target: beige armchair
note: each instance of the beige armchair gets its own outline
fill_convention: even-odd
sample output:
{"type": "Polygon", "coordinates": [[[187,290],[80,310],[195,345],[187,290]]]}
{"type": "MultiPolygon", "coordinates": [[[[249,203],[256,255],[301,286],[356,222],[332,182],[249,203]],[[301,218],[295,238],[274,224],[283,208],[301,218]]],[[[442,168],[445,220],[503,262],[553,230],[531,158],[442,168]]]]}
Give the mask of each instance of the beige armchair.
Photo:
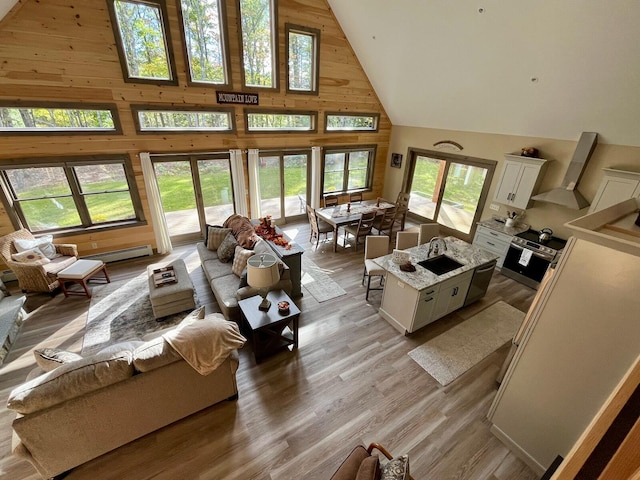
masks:
{"type": "Polygon", "coordinates": [[[18,253],[13,243],[15,239],[35,240],[35,238],[28,229],[22,229],[0,238],[0,254],[6,264],[13,272],[18,280],[20,288],[24,291],[45,292],[53,292],[59,285],[57,278],[57,273],[74,263],[77,259],[78,255],[77,246],[73,244],[54,244],[56,250],[61,256],[53,259],[48,263],[44,264],[15,262],[12,258],[12,254],[18,253]]]}

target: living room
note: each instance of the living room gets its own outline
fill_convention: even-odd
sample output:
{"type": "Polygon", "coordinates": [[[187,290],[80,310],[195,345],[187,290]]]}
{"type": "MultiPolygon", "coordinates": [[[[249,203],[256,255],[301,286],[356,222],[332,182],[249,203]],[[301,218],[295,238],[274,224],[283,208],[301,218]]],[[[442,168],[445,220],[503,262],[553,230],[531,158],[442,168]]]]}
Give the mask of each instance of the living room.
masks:
{"type": "MultiPolygon", "coordinates": [[[[237,476],[201,461],[189,475],[205,478],[269,478],[286,478],[292,456],[301,459],[296,468],[329,463],[318,471],[328,477],[346,448],[344,442],[387,441],[394,452],[409,448],[422,452],[412,463],[415,478],[429,475],[431,462],[420,461],[431,455],[447,459],[465,444],[463,438],[479,429],[496,389],[492,381],[505,350],[490,358],[474,378],[443,392],[425,380],[416,381],[404,357],[382,355],[381,350],[393,350],[398,334],[376,315],[381,296],[374,294],[367,304],[360,282],[362,253],[333,251],[325,242],[315,251],[308,239],[307,221],[296,212],[263,210],[252,179],[250,154],[253,149],[284,162],[288,154],[304,155],[310,172],[306,200],[319,205],[325,155],[364,152],[369,156],[362,190],[366,199],[393,198],[407,186],[411,151],[493,162],[493,177],[489,177],[488,191],[477,210],[478,220],[506,214],[507,207],[490,208],[505,155],[533,145],[551,162],[538,189],[546,191],[560,185],[582,131],[598,131],[600,140],[580,181],[580,192],[592,201],[603,177],[603,168],[638,171],[638,152],[633,103],[638,95],[611,95],[637,73],[635,62],[621,60],[625,34],[635,37],[635,29],[621,28],[638,16],[637,6],[620,6],[615,15],[593,6],[579,14],[583,23],[568,20],[576,11],[535,13],[548,34],[559,30],[574,32],[564,54],[588,31],[591,43],[601,42],[599,59],[619,60],[618,69],[607,68],[606,76],[621,82],[609,87],[607,96],[580,92],[573,75],[560,79],[549,77],[560,62],[564,73],[577,65],[555,51],[561,40],[549,40],[551,64],[545,64],[537,52],[531,68],[504,69],[514,58],[503,52],[500,78],[510,84],[502,89],[487,69],[478,67],[477,77],[490,76],[491,90],[474,91],[451,110],[449,106],[470,87],[458,84],[447,96],[434,84],[419,89],[413,81],[398,88],[401,77],[435,80],[422,71],[404,76],[409,48],[381,49],[375,46],[405,27],[392,28],[384,23],[398,14],[385,11],[373,16],[375,35],[347,19],[370,17],[365,2],[277,2],[277,75],[271,88],[245,86],[239,7],[229,0],[224,5],[229,71],[222,88],[193,81],[177,2],[157,3],[166,11],[168,52],[174,68],[167,81],[126,79],[126,63],[120,56],[111,2],[91,0],[81,3],[18,1],[0,22],[0,44],[4,61],[0,95],[4,106],[101,109],[113,113],[115,132],[11,134],[3,131],[0,137],[2,167],[66,166],[78,162],[123,165],[132,199],[127,218],[110,219],[110,224],[75,230],[59,228],[55,243],[74,243],[83,257],[151,245],[158,252],[154,213],[140,154],[149,152],[154,164],[199,160],[227,161],[231,185],[230,210],[254,218],[269,214],[288,220],[281,227],[347,290],[349,299],[323,321],[327,309],[304,296],[300,304],[309,324],[301,341],[300,357],[308,344],[305,361],[289,366],[286,356],[247,369],[239,386],[240,404],[226,407],[221,419],[212,411],[189,418],[163,439],[165,450],[149,448],[160,437],[146,438],[121,452],[117,468],[105,459],[70,474],[71,479],[108,471],[115,478],[135,467],[126,457],[146,458],[145,464],[155,463],[154,475],[165,479],[177,474],[180,464],[165,465],[171,442],[178,442],[199,428],[197,418],[209,423],[208,432],[216,438],[215,422],[229,431],[230,421],[241,421],[241,442],[226,437],[210,444],[205,437],[190,440],[202,455],[224,452],[234,458],[225,468],[243,468],[237,476]],[[391,427],[381,415],[399,414],[390,406],[351,439],[337,434],[347,415],[331,417],[329,410],[352,413],[355,424],[363,420],[358,407],[371,392],[366,370],[396,365],[386,382],[378,375],[375,390],[403,389],[402,398],[432,395],[442,401],[446,412],[483,410],[468,427],[437,447],[425,437],[418,446],[403,442],[404,428],[423,428],[425,424],[408,422],[417,415],[449,415],[432,411],[399,410],[408,423],[391,427]],[[351,395],[310,403],[306,415],[296,409],[299,432],[278,434],[275,426],[287,403],[276,392],[290,390],[312,395],[300,385],[317,382],[312,391],[316,395],[325,377],[339,370],[343,382],[357,375],[351,395]],[[140,110],[181,111],[206,107],[216,113],[231,113],[228,130],[146,131],[140,121],[140,110]],[[287,31],[315,40],[319,55],[313,94],[287,89],[287,31]],[[298,115],[310,122],[292,133],[251,131],[251,114],[298,115]],[[353,112],[373,120],[375,128],[330,131],[328,115],[348,120],[353,112]],[[582,95],[610,103],[568,115],[570,101],[545,96],[547,88],[584,106],[582,95]],[[258,104],[221,104],[215,97],[216,90],[256,94],[258,104]],[[360,352],[360,356],[347,357],[333,369],[312,367],[346,349],[360,352]],[[446,110],[479,111],[477,123],[454,122],[446,110]],[[375,363],[350,372],[344,365],[370,358],[375,363]],[[341,337],[347,318],[362,332],[341,337]],[[322,411],[325,424],[313,423],[319,431],[307,431],[310,419],[322,411]],[[255,392],[248,404],[242,404],[243,390],[255,392]],[[403,155],[399,165],[391,165],[392,153],[403,155]],[[325,439],[321,451],[314,446],[320,438],[325,439]],[[461,393],[449,405],[450,393],[461,393]],[[293,373],[289,383],[279,377],[293,373]]],[[[78,349],[88,300],[41,296],[34,305],[53,318],[40,316],[33,341],[23,337],[19,363],[9,362],[11,374],[1,381],[5,394],[27,377],[28,351],[44,340],[63,338],[61,346],[78,349]]],[[[587,213],[538,202],[526,210],[526,222],[537,230],[549,226],[561,239],[571,237],[565,223],[587,213]]],[[[436,13],[451,21],[463,13],[466,31],[478,30],[497,46],[504,41],[479,21],[514,25],[515,12],[454,8],[436,13]]],[[[177,239],[173,255],[185,256],[201,303],[216,306],[193,252],[178,244],[202,238],[201,217],[194,230],[177,239]]],[[[491,286],[486,301],[503,298],[524,313],[536,292],[504,277],[491,286]]],[[[527,469],[493,438],[491,445],[501,453],[483,457],[496,478],[513,478],[512,469],[527,469]]],[[[437,49],[441,54],[428,58],[441,79],[460,78],[459,72],[445,70],[460,50],[437,49]]],[[[16,231],[21,219],[4,197],[0,236],[16,231]]],[[[2,463],[17,468],[10,456],[10,412],[3,410],[2,463]]],[[[126,278],[145,268],[145,259],[108,267],[116,280],[126,278]]],[[[417,344],[461,321],[456,315],[427,331],[400,341],[417,344]]],[[[25,462],[17,478],[38,478],[25,462]]],[[[175,460],[182,465],[198,455],[184,451],[175,460]]],[[[414,20],[423,22],[435,12],[421,10],[414,20]]],[[[469,437],[480,443],[491,437],[486,426],[483,435],[469,437]]],[[[442,34],[443,27],[435,22],[432,35],[442,34]]],[[[473,456],[462,453],[468,469],[473,456]]],[[[195,181],[188,193],[197,198],[195,181]]],[[[345,203],[348,188],[339,189],[345,203]]],[[[599,76],[592,84],[608,83],[599,76]]],[[[148,475],[142,468],[137,479],[148,475]]]]}

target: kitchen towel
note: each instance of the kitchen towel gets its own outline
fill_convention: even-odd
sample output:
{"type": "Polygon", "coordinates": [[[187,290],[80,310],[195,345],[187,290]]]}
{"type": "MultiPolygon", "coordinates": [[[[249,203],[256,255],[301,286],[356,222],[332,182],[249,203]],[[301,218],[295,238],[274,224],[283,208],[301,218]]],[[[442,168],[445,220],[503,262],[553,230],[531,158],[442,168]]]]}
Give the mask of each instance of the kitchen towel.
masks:
{"type": "Polygon", "coordinates": [[[523,249],[518,263],[523,266],[527,267],[531,259],[532,255],[533,252],[531,250],[523,249]]]}

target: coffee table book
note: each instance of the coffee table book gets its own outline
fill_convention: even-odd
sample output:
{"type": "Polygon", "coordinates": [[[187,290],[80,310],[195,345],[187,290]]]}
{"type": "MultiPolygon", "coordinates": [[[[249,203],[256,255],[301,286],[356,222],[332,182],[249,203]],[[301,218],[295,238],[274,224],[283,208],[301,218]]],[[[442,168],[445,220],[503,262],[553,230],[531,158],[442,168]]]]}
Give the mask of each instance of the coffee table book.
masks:
{"type": "Polygon", "coordinates": [[[154,283],[156,287],[160,287],[166,284],[172,284],[177,282],[177,278],[176,273],[173,266],[162,267],[164,268],[155,269],[153,272],[154,283]]]}

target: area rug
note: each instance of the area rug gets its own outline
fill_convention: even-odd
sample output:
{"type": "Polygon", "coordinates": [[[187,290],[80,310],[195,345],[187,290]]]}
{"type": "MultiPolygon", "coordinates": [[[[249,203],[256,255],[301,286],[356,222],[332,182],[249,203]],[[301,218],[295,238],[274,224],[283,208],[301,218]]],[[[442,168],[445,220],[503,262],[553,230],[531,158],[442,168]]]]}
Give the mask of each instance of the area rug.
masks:
{"type": "Polygon", "coordinates": [[[524,318],[524,313],[502,301],[498,301],[465,321],[409,352],[408,355],[415,361],[442,385],[447,385],[478,363],[483,359],[512,339],[524,318]]]}
{"type": "Polygon", "coordinates": [[[147,272],[127,281],[114,282],[93,288],[84,336],[82,354],[92,354],[111,344],[126,340],[139,339],[151,332],[179,323],[189,312],[182,312],[164,318],[157,322],[154,317],[149,297],[147,272]]]}
{"type": "Polygon", "coordinates": [[[302,286],[319,302],[324,302],[341,296],[346,295],[346,291],[330,278],[326,271],[319,267],[314,262],[302,255],[302,262],[301,266],[302,270],[301,281],[302,286]]]}

